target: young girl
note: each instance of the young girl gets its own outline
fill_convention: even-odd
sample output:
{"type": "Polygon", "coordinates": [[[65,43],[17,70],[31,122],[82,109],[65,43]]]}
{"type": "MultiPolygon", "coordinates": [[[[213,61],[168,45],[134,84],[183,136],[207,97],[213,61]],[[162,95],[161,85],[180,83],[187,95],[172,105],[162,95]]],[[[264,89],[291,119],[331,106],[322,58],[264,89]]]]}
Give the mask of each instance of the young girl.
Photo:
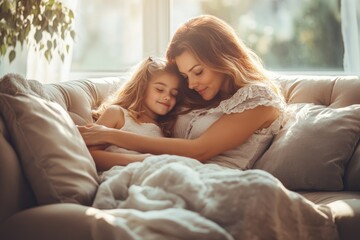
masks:
{"type": "MultiPolygon", "coordinates": [[[[169,65],[165,60],[149,58],[142,62],[135,72],[130,80],[123,85],[115,95],[93,112],[93,116],[96,121],[96,123],[110,128],[114,128],[150,136],[167,137],[171,136],[176,117],[174,108],[179,96],[179,90],[180,76],[177,71],[175,66],[169,65]]],[[[98,170],[106,170],[115,165],[126,165],[132,162],[141,161],[151,154],[143,154],[118,147],[113,144],[104,149],[104,146],[97,146],[88,148],[96,164],[98,170]]]]}

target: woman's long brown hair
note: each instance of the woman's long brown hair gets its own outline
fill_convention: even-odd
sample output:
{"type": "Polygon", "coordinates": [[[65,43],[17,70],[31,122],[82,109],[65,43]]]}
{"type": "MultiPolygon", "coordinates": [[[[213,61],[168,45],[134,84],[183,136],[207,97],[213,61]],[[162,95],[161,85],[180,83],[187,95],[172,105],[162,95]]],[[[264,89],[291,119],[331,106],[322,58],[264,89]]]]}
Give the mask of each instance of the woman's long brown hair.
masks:
{"type": "Polygon", "coordinates": [[[275,94],[281,94],[278,88],[270,79],[260,60],[256,54],[244,44],[236,34],[235,30],[224,21],[216,17],[209,15],[202,15],[197,17],[190,19],[177,29],[169,45],[166,53],[166,57],[169,62],[175,62],[175,58],[180,55],[185,51],[190,51],[199,62],[213,71],[225,74],[227,80],[225,86],[227,94],[220,93],[211,101],[205,101],[193,90],[188,89],[186,93],[188,97],[187,106],[191,108],[212,107],[221,101],[231,96],[240,88],[246,85],[258,82],[268,83],[275,94]]]}

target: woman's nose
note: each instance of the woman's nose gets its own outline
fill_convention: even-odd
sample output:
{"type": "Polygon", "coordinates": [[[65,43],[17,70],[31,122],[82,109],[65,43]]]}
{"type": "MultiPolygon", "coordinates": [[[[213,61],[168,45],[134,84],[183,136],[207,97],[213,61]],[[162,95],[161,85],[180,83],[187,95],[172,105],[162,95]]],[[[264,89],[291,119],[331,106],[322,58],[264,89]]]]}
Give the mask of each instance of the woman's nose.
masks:
{"type": "Polygon", "coordinates": [[[194,78],[190,78],[189,76],[188,81],[188,87],[189,89],[193,89],[197,86],[197,82],[194,78]]]}

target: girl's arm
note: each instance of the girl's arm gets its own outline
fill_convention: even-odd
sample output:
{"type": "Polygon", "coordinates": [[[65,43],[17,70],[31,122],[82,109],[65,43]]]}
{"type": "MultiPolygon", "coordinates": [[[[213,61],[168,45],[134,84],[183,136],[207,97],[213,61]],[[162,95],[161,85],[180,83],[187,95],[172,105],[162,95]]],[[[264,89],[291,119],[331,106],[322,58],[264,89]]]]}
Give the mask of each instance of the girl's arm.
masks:
{"type": "Polygon", "coordinates": [[[123,127],[125,121],[124,120],[124,114],[123,110],[120,106],[114,105],[112,105],[108,107],[101,116],[97,119],[96,124],[102,125],[111,128],[115,128],[119,129],[123,127]]]}
{"type": "Polygon", "coordinates": [[[90,145],[108,143],[135,150],[141,152],[148,152],[154,154],[172,154],[185,156],[197,159],[201,161],[205,161],[225,151],[235,148],[243,143],[257,130],[268,127],[278,116],[279,112],[275,107],[259,106],[256,108],[239,113],[224,115],[206,130],[200,137],[193,139],[166,138],[142,136],[119,130],[106,128],[102,126],[95,125],[87,127],[78,127],[86,143],[90,145]]]}
{"type": "MultiPolygon", "coordinates": [[[[144,159],[152,154],[127,154],[123,153],[109,152],[104,150],[108,144],[103,144],[99,145],[89,146],[88,148],[94,161],[96,165],[97,169],[102,171],[107,170],[116,165],[126,165],[130,163],[144,160],[144,159]]],[[[100,117],[96,122],[96,124],[102,125],[111,129],[117,129],[121,128],[124,124],[124,114],[122,108],[118,106],[110,106],[100,117]]]]}
{"type": "MultiPolygon", "coordinates": [[[[120,129],[124,124],[124,114],[122,108],[118,106],[112,105],[111,104],[104,112],[101,116],[97,119],[96,124],[102,125],[109,128],[116,128],[120,129]]],[[[88,146],[89,151],[96,150],[104,150],[107,146],[109,144],[98,144],[100,145],[88,146]]]]}

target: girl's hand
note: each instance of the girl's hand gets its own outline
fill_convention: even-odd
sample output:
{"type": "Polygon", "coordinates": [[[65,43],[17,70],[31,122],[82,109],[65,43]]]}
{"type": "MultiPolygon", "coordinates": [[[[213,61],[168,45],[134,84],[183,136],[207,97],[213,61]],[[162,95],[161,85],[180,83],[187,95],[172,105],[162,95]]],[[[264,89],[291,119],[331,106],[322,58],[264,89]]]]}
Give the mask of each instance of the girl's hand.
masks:
{"type": "Polygon", "coordinates": [[[77,127],[85,142],[87,146],[92,145],[97,145],[104,144],[108,143],[106,141],[107,134],[110,129],[102,125],[96,124],[88,124],[90,125],[82,126],[77,126],[77,127]]]}

